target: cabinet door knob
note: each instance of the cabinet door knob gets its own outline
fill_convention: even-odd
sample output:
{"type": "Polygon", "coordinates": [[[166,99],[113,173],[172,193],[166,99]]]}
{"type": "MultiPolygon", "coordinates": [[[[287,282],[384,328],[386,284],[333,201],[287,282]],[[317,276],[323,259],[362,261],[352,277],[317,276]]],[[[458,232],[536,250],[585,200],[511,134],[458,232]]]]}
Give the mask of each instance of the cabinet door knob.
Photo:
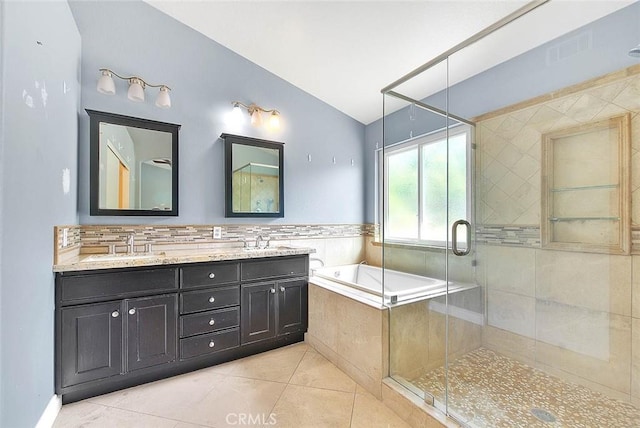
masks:
{"type": "Polygon", "coordinates": [[[208,275],[210,279],[214,279],[215,277],[215,273],[209,273],[209,275],[208,275]]]}
{"type": "Polygon", "coordinates": [[[209,321],[209,325],[212,326],[215,324],[215,319],[210,319],[209,321]]]}
{"type": "Polygon", "coordinates": [[[271,288],[270,291],[273,295],[276,291],[275,288],[271,288]]]}
{"type": "Polygon", "coordinates": [[[128,312],[130,315],[134,315],[136,313],[136,309],[135,308],[131,308],[128,312]]]}
{"type": "Polygon", "coordinates": [[[280,286],[280,292],[285,292],[285,288],[282,286],[280,286]]]}
{"type": "Polygon", "coordinates": [[[213,340],[208,343],[209,348],[213,348],[215,345],[214,341],[213,340]]]}
{"type": "Polygon", "coordinates": [[[113,318],[117,318],[119,316],[119,312],[117,309],[115,312],[114,310],[111,314],[111,315],[113,318]]]}
{"type": "Polygon", "coordinates": [[[213,296],[208,299],[209,303],[213,303],[215,302],[215,298],[213,296]]]}

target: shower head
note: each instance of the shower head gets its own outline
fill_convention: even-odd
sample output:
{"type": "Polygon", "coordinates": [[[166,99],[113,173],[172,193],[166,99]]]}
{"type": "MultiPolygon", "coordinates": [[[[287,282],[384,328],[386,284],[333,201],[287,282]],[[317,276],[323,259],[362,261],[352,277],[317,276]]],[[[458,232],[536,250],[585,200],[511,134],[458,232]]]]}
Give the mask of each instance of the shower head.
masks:
{"type": "Polygon", "coordinates": [[[640,43],[639,45],[629,51],[628,55],[634,57],[640,57],[640,43]]]}

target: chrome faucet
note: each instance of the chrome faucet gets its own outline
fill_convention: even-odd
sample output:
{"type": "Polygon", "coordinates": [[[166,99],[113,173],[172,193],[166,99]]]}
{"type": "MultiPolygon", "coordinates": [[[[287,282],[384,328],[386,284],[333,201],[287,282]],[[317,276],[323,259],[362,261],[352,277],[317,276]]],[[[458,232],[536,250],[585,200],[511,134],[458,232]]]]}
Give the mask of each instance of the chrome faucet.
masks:
{"type": "Polygon", "coordinates": [[[134,253],[134,247],[135,249],[134,240],[134,234],[132,233],[133,234],[129,234],[127,238],[127,246],[128,248],[127,253],[131,255],[132,254],[134,253]]]}
{"type": "Polygon", "coordinates": [[[267,248],[269,247],[270,237],[265,237],[261,235],[258,235],[255,242],[255,247],[256,249],[263,248],[267,248]],[[261,243],[265,242],[267,243],[263,246],[262,247],[261,243]]]}

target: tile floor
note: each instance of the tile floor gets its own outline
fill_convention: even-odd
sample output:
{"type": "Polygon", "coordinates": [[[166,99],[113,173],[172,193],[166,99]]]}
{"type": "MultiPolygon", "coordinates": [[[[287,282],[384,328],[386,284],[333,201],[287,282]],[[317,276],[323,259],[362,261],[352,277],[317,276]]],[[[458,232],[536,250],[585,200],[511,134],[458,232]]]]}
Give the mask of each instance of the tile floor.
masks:
{"type": "Polygon", "coordinates": [[[172,428],[270,426],[279,428],[292,427],[364,427],[409,427],[403,420],[307,344],[300,343],[246,358],[175,377],[84,400],[64,406],[54,424],[54,428],[91,427],[172,428]]]}
{"type": "MultiPolygon", "coordinates": [[[[640,427],[640,410],[628,403],[613,399],[579,385],[570,383],[487,349],[480,348],[465,355],[449,366],[449,409],[471,427],[486,428],[507,428],[516,427],[539,428],[563,427],[606,428],[623,428],[640,427]],[[534,416],[531,409],[540,409],[551,413],[555,421],[544,422],[534,416]]],[[[444,402],[444,369],[440,368],[429,372],[411,382],[420,389],[431,392],[439,402],[444,402]]],[[[543,419],[549,415],[542,413],[543,419]]]]}

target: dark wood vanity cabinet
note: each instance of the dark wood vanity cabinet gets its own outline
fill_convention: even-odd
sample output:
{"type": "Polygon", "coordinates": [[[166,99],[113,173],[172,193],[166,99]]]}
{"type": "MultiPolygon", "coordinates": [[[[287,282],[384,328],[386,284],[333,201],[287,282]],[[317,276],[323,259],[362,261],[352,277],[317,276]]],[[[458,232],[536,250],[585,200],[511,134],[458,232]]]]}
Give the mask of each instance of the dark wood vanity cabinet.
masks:
{"type": "Polygon", "coordinates": [[[308,286],[306,278],[300,279],[288,279],[252,284],[243,284],[241,292],[242,324],[242,334],[241,343],[245,344],[273,338],[277,336],[306,331],[307,327],[308,299],[307,294],[308,286]]]}
{"type": "Polygon", "coordinates": [[[57,273],[56,278],[56,393],[63,395],[63,402],[69,402],[239,358],[302,340],[307,328],[307,287],[308,255],[299,255],[226,262],[196,263],[172,266],[127,268],[57,273]]]}

